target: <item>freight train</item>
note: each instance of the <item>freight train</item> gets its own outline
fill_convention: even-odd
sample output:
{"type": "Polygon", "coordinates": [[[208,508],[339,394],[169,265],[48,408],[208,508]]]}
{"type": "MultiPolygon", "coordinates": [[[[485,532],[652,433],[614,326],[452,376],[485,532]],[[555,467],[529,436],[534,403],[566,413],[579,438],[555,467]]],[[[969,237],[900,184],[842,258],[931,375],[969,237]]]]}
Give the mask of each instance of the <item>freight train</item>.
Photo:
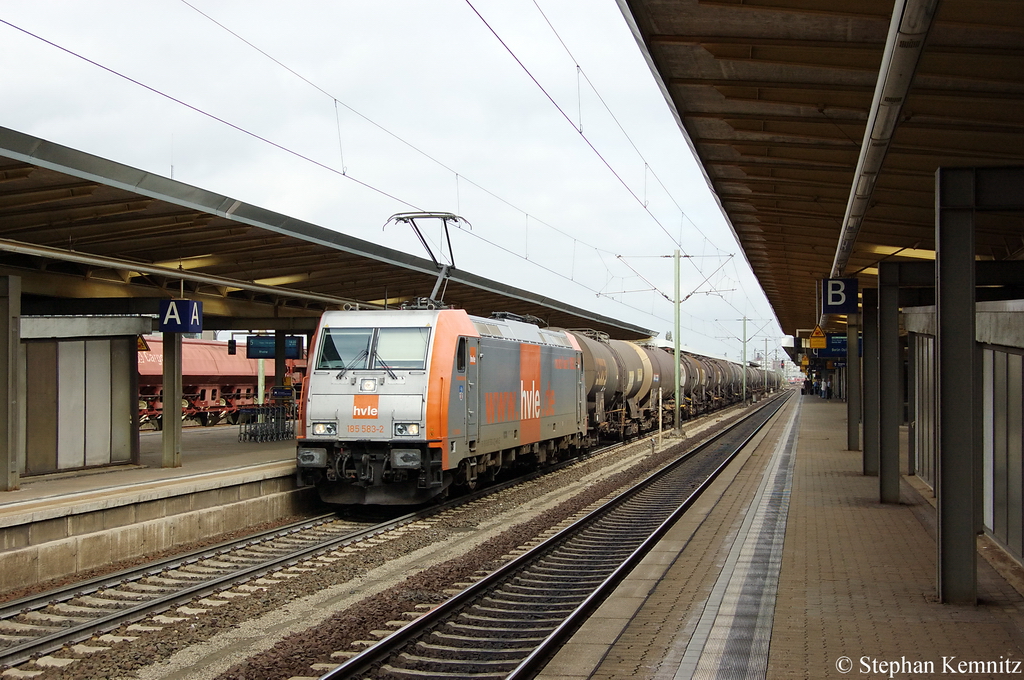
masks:
{"type": "MultiPolygon", "coordinates": [[[[614,340],[595,332],[544,328],[508,313],[480,319],[457,309],[326,311],[311,348],[299,406],[297,454],[298,485],[316,486],[322,499],[331,504],[415,505],[445,496],[451,488],[472,489],[506,471],[542,465],[590,448],[603,439],[620,440],[657,429],[660,415],[675,406],[673,354],[663,349],[614,340]]],[[[680,355],[681,391],[678,401],[684,418],[740,402],[744,369],[748,392],[756,397],[781,388],[779,374],[689,353],[680,355]]]]}
{"type": "MultiPolygon", "coordinates": [[[[241,408],[257,403],[258,385],[258,360],[245,358],[244,345],[241,354],[228,354],[228,342],[182,338],[182,392],[181,417],[209,427],[220,422],[236,423],[241,408]]],[[[140,351],[138,355],[139,393],[139,425],[162,429],[163,407],[163,363],[162,338],[155,336],[146,336],[147,351],[140,351]]],[[[304,371],[305,360],[287,360],[286,364],[287,376],[294,384],[298,384],[304,371]]],[[[265,361],[266,385],[274,384],[274,360],[265,361]]]]}

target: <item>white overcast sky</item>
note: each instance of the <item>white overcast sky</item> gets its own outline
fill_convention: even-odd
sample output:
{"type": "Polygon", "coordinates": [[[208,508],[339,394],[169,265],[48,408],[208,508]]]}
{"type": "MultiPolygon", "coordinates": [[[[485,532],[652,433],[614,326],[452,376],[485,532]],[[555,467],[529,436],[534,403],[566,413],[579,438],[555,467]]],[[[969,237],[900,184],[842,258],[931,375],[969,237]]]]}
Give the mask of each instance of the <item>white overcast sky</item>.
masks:
{"type": "Polygon", "coordinates": [[[0,3],[0,98],[3,102],[1,125],[174,179],[354,236],[425,256],[405,225],[382,227],[393,213],[416,210],[460,213],[473,227],[452,233],[456,267],[658,331],[662,336],[672,328],[672,251],[682,250],[682,343],[695,351],[740,359],[741,317],[748,317],[749,354],[777,347],[782,334],[615,0],[340,0],[336,2],[237,0],[35,0],[0,3]]]}

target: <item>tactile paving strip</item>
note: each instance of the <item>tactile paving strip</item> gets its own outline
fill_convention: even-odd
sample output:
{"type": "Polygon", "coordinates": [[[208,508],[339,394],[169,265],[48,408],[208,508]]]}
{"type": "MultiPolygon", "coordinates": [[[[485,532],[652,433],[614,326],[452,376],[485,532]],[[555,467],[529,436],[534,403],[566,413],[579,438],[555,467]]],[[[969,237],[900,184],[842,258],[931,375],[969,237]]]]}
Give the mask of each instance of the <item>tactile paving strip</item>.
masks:
{"type": "Polygon", "coordinates": [[[748,509],[727,560],[707,602],[675,676],[675,680],[708,680],[718,678],[765,678],[785,534],[798,436],[799,402],[797,402],[763,477],[757,493],[748,509]]]}

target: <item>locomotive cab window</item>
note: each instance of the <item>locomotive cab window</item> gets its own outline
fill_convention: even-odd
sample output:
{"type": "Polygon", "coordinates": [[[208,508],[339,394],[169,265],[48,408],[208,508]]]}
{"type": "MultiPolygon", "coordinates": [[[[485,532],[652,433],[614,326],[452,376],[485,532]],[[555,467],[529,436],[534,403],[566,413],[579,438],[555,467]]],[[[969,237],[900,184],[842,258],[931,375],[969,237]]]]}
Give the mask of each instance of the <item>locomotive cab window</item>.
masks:
{"type": "Polygon", "coordinates": [[[456,365],[458,373],[463,373],[466,371],[467,361],[467,340],[464,336],[459,338],[456,359],[456,365]]]}
{"type": "Polygon", "coordinates": [[[316,367],[319,371],[340,369],[351,370],[384,369],[425,370],[429,329],[422,327],[408,328],[329,328],[325,330],[320,343],[321,349],[316,367]]]}
{"type": "Polygon", "coordinates": [[[426,366],[426,358],[429,329],[424,327],[412,328],[379,328],[376,346],[373,353],[373,368],[383,368],[413,370],[424,370],[426,366]]]}
{"type": "Polygon", "coordinates": [[[367,328],[326,328],[322,337],[320,354],[317,365],[317,370],[349,369],[367,368],[368,360],[373,334],[373,329],[367,328]]]}

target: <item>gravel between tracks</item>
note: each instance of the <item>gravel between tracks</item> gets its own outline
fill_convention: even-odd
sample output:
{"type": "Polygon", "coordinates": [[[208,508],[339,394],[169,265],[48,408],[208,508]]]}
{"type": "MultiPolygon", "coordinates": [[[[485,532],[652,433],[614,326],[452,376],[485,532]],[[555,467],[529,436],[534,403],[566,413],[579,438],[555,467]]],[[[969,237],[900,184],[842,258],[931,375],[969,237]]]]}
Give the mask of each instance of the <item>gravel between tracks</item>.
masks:
{"type": "MultiPolygon", "coordinates": [[[[37,680],[57,679],[136,678],[144,680],[261,680],[320,675],[309,666],[316,663],[332,663],[332,652],[352,649],[352,642],[375,639],[372,631],[387,630],[389,621],[401,620],[419,604],[440,602],[448,598],[444,591],[471,579],[479,570],[490,571],[503,563],[508,553],[591,504],[628,485],[671,458],[680,446],[688,446],[722,429],[740,416],[736,408],[687,426],[688,439],[670,440],[652,457],[650,442],[639,442],[613,455],[600,454],[573,466],[445,514],[425,528],[411,528],[390,538],[353,548],[344,558],[304,573],[210,611],[150,632],[115,631],[116,635],[139,636],[135,641],[113,645],[107,650],[84,655],[63,652],[57,655],[78,657],[76,664],[46,670],[37,680]]],[[[89,646],[105,646],[94,639],[89,646]]]]}

